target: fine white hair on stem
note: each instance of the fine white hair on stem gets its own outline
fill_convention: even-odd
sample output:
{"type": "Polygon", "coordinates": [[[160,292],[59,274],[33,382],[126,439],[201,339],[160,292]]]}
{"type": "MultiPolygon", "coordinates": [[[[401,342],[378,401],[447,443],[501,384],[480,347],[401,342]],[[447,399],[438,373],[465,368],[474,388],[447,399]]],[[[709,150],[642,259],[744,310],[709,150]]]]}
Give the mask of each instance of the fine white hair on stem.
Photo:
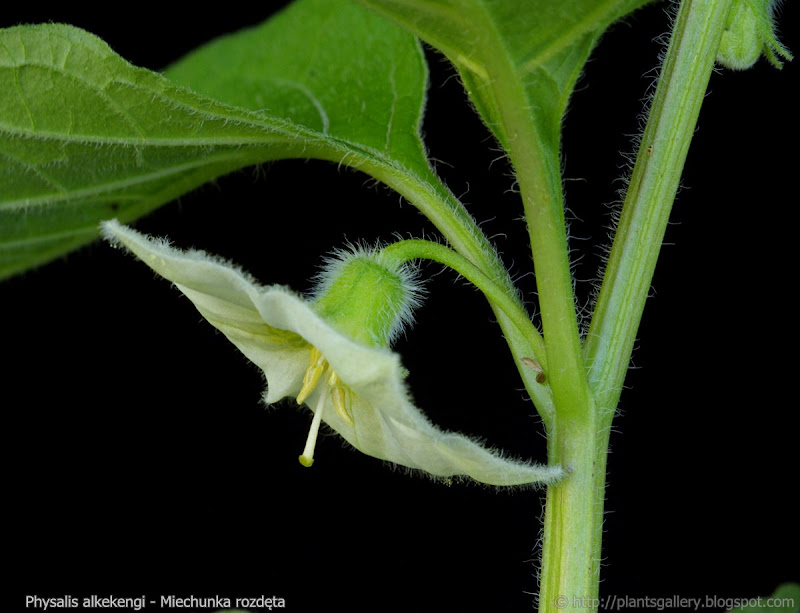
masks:
{"type": "Polygon", "coordinates": [[[590,294],[583,312],[588,315],[581,320],[581,331],[583,339],[587,336],[592,313],[594,312],[618,227],[636,159],[642,144],[642,139],[658,82],[658,78],[665,59],[672,30],[676,19],[679,3],[672,0],[663,10],[668,19],[668,30],[654,38],[653,42],[659,45],[656,65],[642,76],[648,80],[642,99],[642,110],[637,117],[637,131],[629,136],[631,140],[630,150],[621,152],[622,162],[620,166],[622,174],[614,181],[620,185],[617,191],[618,198],[605,205],[609,211],[608,221],[606,225],[608,242],[599,244],[597,248],[600,261],[596,277],[591,284],[590,294]]]}

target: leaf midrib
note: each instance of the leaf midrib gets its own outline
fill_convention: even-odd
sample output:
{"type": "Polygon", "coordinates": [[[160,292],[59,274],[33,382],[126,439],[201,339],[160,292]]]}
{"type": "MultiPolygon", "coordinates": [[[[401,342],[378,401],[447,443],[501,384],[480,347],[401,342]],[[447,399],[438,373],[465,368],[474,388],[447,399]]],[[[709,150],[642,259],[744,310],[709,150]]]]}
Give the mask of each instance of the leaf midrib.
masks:
{"type": "Polygon", "coordinates": [[[51,232],[40,232],[35,236],[26,236],[22,238],[14,240],[6,240],[0,239],[0,246],[11,248],[24,248],[28,245],[35,244],[51,243],[63,239],[71,239],[85,235],[93,235],[97,233],[97,223],[91,222],[90,224],[73,227],[67,230],[51,232]]]}
{"type": "Polygon", "coordinates": [[[0,134],[6,134],[31,140],[48,141],[59,141],[66,144],[87,144],[129,147],[156,147],[167,148],[215,146],[246,146],[290,142],[306,142],[310,140],[316,140],[334,145],[335,140],[318,133],[292,135],[280,133],[276,134],[267,132],[262,136],[244,137],[229,137],[175,138],[164,138],[150,137],[142,138],[120,137],[106,137],[91,135],[69,135],[59,132],[38,131],[34,133],[26,131],[13,129],[4,124],[0,124],[0,134]]]}
{"type": "MultiPolygon", "coordinates": [[[[87,197],[106,193],[112,193],[117,190],[124,189],[147,183],[174,175],[222,162],[234,160],[240,157],[247,162],[248,155],[231,155],[229,151],[228,154],[212,158],[206,157],[189,163],[170,166],[157,171],[152,171],[123,179],[101,183],[93,183],[91,187],[80,189],[72,189],[62,192],[53,192],[33,198],[28,198],[18,201],[0,201],[0,210],[13,210],[21,207],[46,205],[61,201],[80,200],[87,197]]],[[[123,199],[139,200],[142,196],[136,196],[123,199]]],[[[115,196],[116,200],[122,199],[115,196]]]]}
{"type": "MultiPolygon", "coordinates": [[[[233,105],[229,105],[215,99],[202,96],[189,89],[173,83],[161,76],[164,89],[143,86],[125,79],[114,77],[102,84],[81,78],[56,66],[38,62],[26,62],[21,64],[1,64],[0,68],[12,69],[16,73],[23,67],[34,67],[60,74],[66,79],[80,83],[88,89],[101,95],[107,104],[118,110],[117,105],[105,93],[110,84],[122,85],[135,91],[144,92],[170,107],[198,115],[207,120],[217,120],[244,125],[256,126],[275,132],[294,136],[283,127],[297,127],[299,132],[311,131],[285,119],[267,117],[262,113],[233,105]],[[170,89],[177,93],[193,97],[200,103],[211,104],[223,110],[235,111],[231,114],[216,113],[187,103],[178,99],[166,95],[170,89]]],[[[28,106],[24,93],[19,91],[20,97],[27,110],[28,106]]],[[[42,134],[38,128],[32,127],[31,130],[42,134]]],[[[0,124],[0,130],[4,129],[4,124],[0,124]]],[[[31,116],[31,123],[36,125],[31,116]]],[[[29,108],[27,113],[31,115],[29,108]]]]}

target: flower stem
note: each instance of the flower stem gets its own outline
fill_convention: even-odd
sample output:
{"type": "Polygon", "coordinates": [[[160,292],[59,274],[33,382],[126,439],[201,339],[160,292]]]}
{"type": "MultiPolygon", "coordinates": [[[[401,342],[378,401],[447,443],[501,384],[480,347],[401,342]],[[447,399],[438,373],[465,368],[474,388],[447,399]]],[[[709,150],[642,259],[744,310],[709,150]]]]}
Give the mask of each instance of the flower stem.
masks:
{"type": "MultiPolygon", "coordinates": [[[[420,177],[389,165],[384,166],[369,162],[359,168],[394,189],[420,210],[440,231],[455,251],[478,269],[521,311],[525,310],[507,270],[485,235],[467,212],[463,205],[441,182],[432,171],[427,177],[420,177]]],[[[541,334],[530,321],[527,334],[521,329],[496,302],[489,302],[511,351],[515,364],[529,396],[533,401],[545,425],[549,430],[554,414],[552,396],[548,387],[540,385],[536,380],[537,373],[524,365],[523,358],[541,354],[541,334]]]]}
{"type": "Polygon", "coordinates": [[[382,250],[383,254],[397,260],[405,262],[417,259],[425,259],[435,261],[449,267],[472,283],[476,287],[483,292],[490,304],[500,308],[513,323],[529,340],[534,347],[534,355],[528,357],[535,357],[546,371],[547,367],[543,340],[540,334],[523,308],[476,266],[471,262],[448,247],[431,241],[416,239],[398,241],[389,245],[382,250]]]}
{"type": "Polygon", "coordinates": [[[546,504],[539,612],[544,613],[567,610],[595,611],[598,607],[599,579],[605,476],[609,430],[632,349],[634,340],[686,156],[732,0],[683,0],[678,14],[627,195],[623,212],[584,352],[584,359],[596,404],[591,415],[571,415],[565,420],[559,411],[549,443],[549,463],[562,465],[572,474],[561,484],[549,487],[546,504]]]}

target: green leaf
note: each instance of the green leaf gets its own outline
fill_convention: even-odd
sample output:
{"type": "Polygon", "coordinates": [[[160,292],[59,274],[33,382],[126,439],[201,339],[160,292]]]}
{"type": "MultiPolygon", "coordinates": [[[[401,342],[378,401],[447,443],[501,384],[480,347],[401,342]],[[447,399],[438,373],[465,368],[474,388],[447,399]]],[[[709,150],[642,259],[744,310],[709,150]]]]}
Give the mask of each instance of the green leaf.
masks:
{"type": "Polygon", "coordinates": [[[193,52],[167,69],[164,74],[174,82],[221,101],[252,110],[262,110],[329,136],[369,147],[405,164],[424,174],[429,168],[419,134],[427,84],[427,68],[420,46],[402,29],[349,1],[303,0],[260,26],[218,39],[193,52]]]}
{"type": "Polygon", "coordinates": [[[730,610],[730,613],[800,613],[800,584],[796,583],[785,583],[778,587],[771,597],[759,597],[751,599],[741,607],[730,610]]]}
{"type": "Polygon", "coordinates": [[[524,87],[527,106],[534,116],[543,144],[558,151],[560,123],[576,80],[597,40],[611,23],[651,0],[357,0],[393,19],[445,54],[457,68],[467,90],[483,120],[507,151],[513,134],[508,133],[501,97],[498,93],[498,80],[513,78],[524,87]]]}
{"type": "Polygon", "coordinates": [[[0,30],[0,174],[0,279],[50,260],[96,238],[98,221],[116,216],[127,222],[221,175],[246,166],[275,159],[316,157],[367,169],[380,167],[401,174],[430,173],[418,133],[427,80],[426,69],[417,40],[391,23],[345,0],[300,0],[283,13],[259,27],[216,41],[173,67],[170,73],[199,92],[177,85],[158,74],[129,65],[97,37],[73,27],[60,25],[23,26],[0,30]]]}

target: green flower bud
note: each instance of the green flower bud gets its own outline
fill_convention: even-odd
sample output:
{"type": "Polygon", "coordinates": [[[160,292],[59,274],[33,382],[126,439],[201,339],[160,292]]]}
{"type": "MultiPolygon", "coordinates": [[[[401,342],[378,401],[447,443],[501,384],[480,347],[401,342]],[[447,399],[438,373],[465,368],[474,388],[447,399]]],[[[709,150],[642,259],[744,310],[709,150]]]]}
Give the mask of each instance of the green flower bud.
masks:
{"type": "Polygon", "coordinates": [[[763,53],[774,66],[781,68],[781,58],[791,61],[792,55],[778,40],[775,33],[775,25],[773,15],[775,0],[734,0],[728,18],[716,59],[718,63],[730,69],[739,70],[750,68],[763,53]]]}

